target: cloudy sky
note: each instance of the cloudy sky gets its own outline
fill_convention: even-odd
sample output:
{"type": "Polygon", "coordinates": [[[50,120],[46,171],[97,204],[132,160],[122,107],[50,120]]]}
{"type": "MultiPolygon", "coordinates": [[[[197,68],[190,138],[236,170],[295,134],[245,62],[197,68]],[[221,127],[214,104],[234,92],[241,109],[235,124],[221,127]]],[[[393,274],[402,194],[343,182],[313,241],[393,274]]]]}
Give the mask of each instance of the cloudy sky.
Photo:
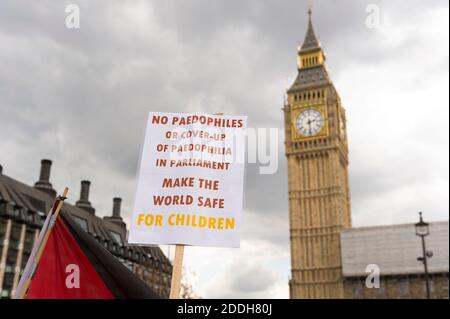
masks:
{"type": "MultiPolygon", "coordinates": [[[[37,180],[41,158],[51,158],[54,162],[51,180],[56,189],[70,188],[70,203],[78,200],[80,179],[90,179],[92,183],[90,199],[100,216],[110,214],[113,196],[123,197],[123,217],[129,221],[136,181],[136,171],[147,111],[185,112],[198,111],[248,115],[250,127],[282,129],[282,104],[284,92],[296,76],[296,49],[303,39],[307,22],[306,0],[194,0],[110,1],[1,0],[0,5],[0,161],[5,174],[32,185],[37,180]],[[81,29],[65,28],[65,6],[70,3],[78,4],[81,11],[81,29]]],[[[427,220],[448,220],[449,204],[449,124],[448,119],[449,15],[448,0],[410,1],[316,0],[312,8],[315,29],[326,52],[331,76],[347,109],[353,225],[358,226],[412,222],[417,220],[417,211],[423,210],[427,220]],[[380,23],[373,28],[365,22],[374,4],[380,13],[380,23]]],[[[286,165],[281,133],[278,148],[279,167],[275,175],[259,175],[257,165],[249,165],[246,183],[241,249],[188,247],[185,265],[195,274],[194,287],[201,297],[257,297],[280,298],[288,296],[289,248],[286,165]]]]}

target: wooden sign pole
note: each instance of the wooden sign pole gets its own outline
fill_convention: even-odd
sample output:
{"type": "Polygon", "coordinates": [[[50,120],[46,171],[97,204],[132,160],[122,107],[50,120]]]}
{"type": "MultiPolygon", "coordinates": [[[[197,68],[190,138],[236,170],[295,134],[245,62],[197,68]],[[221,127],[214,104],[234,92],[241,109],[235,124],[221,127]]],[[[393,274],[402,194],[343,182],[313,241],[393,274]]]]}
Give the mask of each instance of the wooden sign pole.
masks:
{"type": "Polygon", "coordinates": [[[174,257],[171,284],[170,299],[179,299],[180,295],[181,284],[182,274],[183,259],[184,253],[184,245],[176,245],[175,253],[174,257]]]}

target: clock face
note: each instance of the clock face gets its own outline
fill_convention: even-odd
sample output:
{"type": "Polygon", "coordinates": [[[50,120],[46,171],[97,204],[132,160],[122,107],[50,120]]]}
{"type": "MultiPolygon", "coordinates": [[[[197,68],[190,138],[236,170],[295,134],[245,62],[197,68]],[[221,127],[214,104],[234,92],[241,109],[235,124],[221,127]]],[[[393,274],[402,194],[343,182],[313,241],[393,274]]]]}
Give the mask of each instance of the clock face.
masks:
{"type": "Polygon", "coordinates": [[[320,111],[313,109],[309,109],[300,113],[297,118],[295,123],[297,131],[303,136],[308,137],[313,136],[317,134],[322,130],[324,123],[324,119],[322,114],[320,111]]]}

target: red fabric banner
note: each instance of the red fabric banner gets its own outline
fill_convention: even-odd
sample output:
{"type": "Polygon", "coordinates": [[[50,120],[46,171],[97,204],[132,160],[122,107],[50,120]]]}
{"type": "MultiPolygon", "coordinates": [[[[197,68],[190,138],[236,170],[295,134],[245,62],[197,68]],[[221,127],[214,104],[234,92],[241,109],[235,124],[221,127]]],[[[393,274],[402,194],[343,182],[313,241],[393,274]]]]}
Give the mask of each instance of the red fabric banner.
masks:
{"type": "Polygon", "coordinates": [[[31,299],[111,299],[115,297],[107,287],[74,238],[65,224],[62,218],[58,218],[56,223],[51,231],[49,238],[37,268],[36,272],[31,281],[26,298],[31,299]]]}

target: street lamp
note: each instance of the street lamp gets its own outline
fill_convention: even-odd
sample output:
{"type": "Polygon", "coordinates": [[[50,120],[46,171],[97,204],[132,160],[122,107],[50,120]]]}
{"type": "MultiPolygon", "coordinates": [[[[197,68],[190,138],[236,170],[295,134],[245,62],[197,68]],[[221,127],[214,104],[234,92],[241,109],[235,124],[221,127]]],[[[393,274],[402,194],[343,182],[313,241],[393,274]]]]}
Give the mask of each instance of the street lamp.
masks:
{"type": "Polygon", "coordinates": [[[417,258],[417,260],[422,262],[424,266],[426,289],[427,300],[431,298],[430,291],[429,277],[428,268],[428,258],[431,258],[434,254],[430,251],[426,251],[425,237],[429,235],[430,234],[429,229],[429,224],[423,221],[422,214],[422,212],[419,212],[419,216],[420,218],[419,222],[415,224],[416,235],[420,237],[421,237],[422,245],[422,257],[417,258]]]}

